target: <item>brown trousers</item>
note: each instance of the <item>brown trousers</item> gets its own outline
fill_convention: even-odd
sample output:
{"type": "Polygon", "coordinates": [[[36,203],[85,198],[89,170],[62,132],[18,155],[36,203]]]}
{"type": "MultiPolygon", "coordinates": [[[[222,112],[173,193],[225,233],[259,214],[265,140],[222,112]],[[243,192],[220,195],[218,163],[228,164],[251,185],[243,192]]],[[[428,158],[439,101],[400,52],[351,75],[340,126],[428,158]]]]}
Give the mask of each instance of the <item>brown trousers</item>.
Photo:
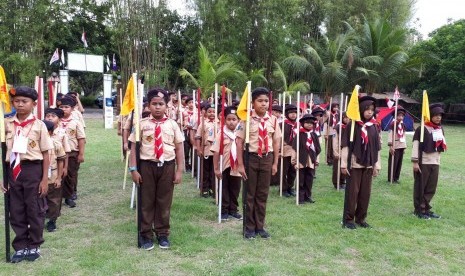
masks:
{"type": "Polygon", "coordinates": [[[414,173],[414,190],[413,197],[415,212],[418,213],[426,213],[432,208],[430,204],[432,199],[435,194],[437,186],[439,173],[439,165],[424,165],[420,165],[421,173],[414,173]]]}
{"type": "MultiPolygon", "coordinates": [[[[400,177],[401,170],[404,152],[404,149],[397,149],[395,150],[394,159],[394,166],[393,177],[393,181],[398,181],[400,177]]],[[[392,181],[391,180],[391,171],[392,157],[391,153],[389,153],[388,162],[388,182],[392,181]]]]}
{"type": "Polygon", "coordinates": [[[191,154],[193,154],[193,147],[190,141],[189,136],[189,130],[185,130],[183,131],[185,139],[183,144],[184,148],[185,160],[185,166],[187,170],[191,169],[192,168],[191,159],[192,159],[191,154]]]}
{"type": "Polygon", "coordinates": [[[12,177],[12,171],[10,166],[9,178],[10,190],[9,188],[10,198],[10,224],[16,235],[12,243],[13,249],[18,250],[26,248],[38,248],[44,242],[43,233],[44,223],[47,205],[46,198],[40,198],[38,194],[39,185],[42,178],[42,160],[36,161],[21,161],[21,172],[15,182],[12,177]]]}
{"type": "Polygon", "coordinates": [[[367,212],[371,193],[371,189],[373,174],[373,168],[352,168],[350,171],[350,175],[348,183],[349,187],[346,186],[346,202],[344,218],[344,223],[354,223],[352,222],[360,223],[364,222],[367,216],[367,212]]]}
{"type": "Polygon", "coordinates": [[[231,168],[228,168],[222,172],[222,214],[230,214],[238,212],[238,199],[240,191],[241,185],[241,177],[235,176],[230,175],[231,168]]]}
{"type": "Polygon", "coordinates": [[[312,195],[312,190],[315,170],[308,167],[304,167],[306,168],[299,169],[299,202],[301,202],[310,199],[312,195]]]}
{"type": "Polygon", "coordinates": [[[294,186],[294,182],[296,178],[296,170],[292,164],[291,163],[291,157],[284,157],[283,160],[283,192],[290,191],[294,186]]]}
{"type": "Polygon", "coordinates": [[[73,151],[68,154],[68,165],[67,176],[63,178],[62,185],[62,192],[63,198],[67,199],[71,198],[73,194],[77,191],[78,179],[78,172],[80,167],[80,163],[78,161],[77,157],[79,153],[78,151],[73,151]]]}
{"type": "MultiPolygon", "coordinates": [[[[338,168],[339,168],[338,164],[339,160],[335,158],[333,158],[332,176],[332,181],[334,188],[337,188],[337,182],[338,168]]],[[[346,176],[341,173],[340,176],[340,184],[345,184],[346,182],[346,176]]]]}
{"type": "Polygon", "coordinates": [[[268,155],[261,157],[253,153],[249,153],[249,162],[247,170],[247,174],[248,178],[247,183],[247,210],[244,216],[246,219],[246,230],[251,231],[262,230],[264,227],[266,211],[266,205],[269,192],[271,172],[273,161],[273,153],[269,153],[268,155]]]}
{"type": "Polygon", "coordinates": [[[46,218],[47,218],[54,221],[59,217],[61,212],[62,198],[62,187],[58,188],[55,188],[55,183],[52,183],[48,185],[47,201],[48,209],[46,213],[46,218]]]}
{"type": "Polygon", "coordinates": [[[140,171],[143,183],[140,185],[141,193],[141,207],[142,211],[141,234],[144,238],[153,239],[153,229],[157,236],[169,236],[170,224],[170,212],[174,189],[174,185],[173,181],[175,172],[175,165],[174,161],[165,162],[162,166],[158,166],[159,163],[149,161],[141,160],[140,171]]]}
{"type": "Polygon", "coordinates": [[[328,135],[328,139],[326,139],[327,146],[326,157],[326,161],[328,165],[332,165],[333,163],[333,156],[334,158],[333,151],[333,142],[332,135],[328,135]]]}
{"type": "Polygon", "coordinates": [[[270,186],[279,186],[280,184],[281,175],[280,171],[281,163],[281,158],[279,158],[278,161],[278,170],[276,174],[275,175],[271,175],[270,182],[270,186]]]}

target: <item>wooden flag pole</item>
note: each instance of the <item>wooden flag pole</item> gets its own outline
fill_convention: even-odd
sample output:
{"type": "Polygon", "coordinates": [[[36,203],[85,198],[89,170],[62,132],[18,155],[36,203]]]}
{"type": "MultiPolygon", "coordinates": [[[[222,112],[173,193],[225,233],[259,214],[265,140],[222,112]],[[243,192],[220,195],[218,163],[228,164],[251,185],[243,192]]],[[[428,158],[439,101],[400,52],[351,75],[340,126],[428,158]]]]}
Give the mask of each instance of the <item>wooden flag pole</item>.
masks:
{"type": "Polygon", "coordinates": [[[300,143],[299,145],[300,139],[300,108],[299,104],[300,96],[300,91],[298,91],[297,94],[297,110],[296,127],[297,131],[296,144],[297,142],[296,151],[296,161],[297,159],[296,165],[297,163],[296,170],[296,204],[298,207],[299,203],[300,197],[299,198],[300,188],[300,161],[299,157],[300,149],[300,143]]]}
{"type": "Polygon", "coordinates": [[[327,165],[329,160],[328,158],[329,140],[329,127],[330,129],[329,120],[332,113],[332,107],[331,109],[332,103],[332,97],[330,98],[329,109],[329,116],[327,118],[327,123],[326,121],[327,128],[326,126],[325,144],[325,158],[327,165]]]}
{"type": "MultiPolygon", "coordinates": [[[[219,151],[220,156],[219,165],[220,171],[222,174],[224,167],[223,169],[224,147],[224,130],[225,116],[224,114],[225,108],[224,104],[225,100],[226,88],[223,84],[221,93],[222,98],[221,105],[221,111],[220,134],[220,153],[219,151]]],[[[219,182],[218,195],[218,223],[221,223],[222,200],[223,188],[223,179],[221,178],[219,182]]],[[[232,142],[235,143],[235,141],[232,142]]],[[[217,179],[216,176],[215,179],[217,179]]]]}
{"type": "Polygon", "coordinates": [[[393,117],[394,123],[394,127],[392,133],[392,146],[394,151],[391,155],[391,161],[390,180],[390,184],[393,184],[394,165],[395,153],[395,144],[396,144],[395,140],[397,128],[397,121],[398,103],[398,99],[396,98],[395,102],[395,106],[394,119],[393,117]]]}
{"type": "MultiPolygon", "coordinates": [[[[280,106],[281,104],[281,94],[278,94],[278,102],[280,106]]],[[[284,93],[284,92],[283,91],[283,93],[284,93]]]]}
{"type": "MultiPolygon", "coordinates": [[[[283,153],[284,147],[284,135],[282,135],[281,140],[281,144],[280,167],[280,197],[282,197],[283,189],[283,177],[284,179],[283,171],[284,167],[283,162],[283,157],[284,151],[283,153]]],[[[285,119],[284,121],[284,117],[281,123],[281,129],[282,133],[284,133],[285,119]]],[[[282,107],[283,112],[283,116],[285,113],[285,105],[284,103],[282,107]]],[[[284,100],[285,98],[285,93],[287,92],[283,92],[282,97],[284,100]]]]}
{"type": "MultiPolygon", "coordinates": [[[[201,169],[201,161],[199,153],[200,148],[199,150],[198,147],[196,151],[197,155],[197,189],[200,189],[201,169]]],[[[197,89],[197,129],[200,125],[201,106],[201,96],[200,89],[197,89]]]]}
{"type": "MultiPolygon", "coordinates": [[[[119,116],[120,118],[120,126],[121,140],[120,138],[121,143],[120,147],[121,151],[121,161],[124,161],[125,156],[124,153],[124,137],[123,139],[124,133],[123,135],[124,129],[123,118],[124,116],[120,114],[119,116]]],[[[122,96],[122,88],[120,88],[119,91],[119,101],[120,111],[122,106],[123,101],[122,96]]]]}
{"type": "MultiPolygon", "coordinates": [[[[11,259],[10,254],[11,245],[10,244],[10,205],[9,182],[9,168],[6,162],[6,155],[7,149],[5,133],[4,107],[4,102],[0,102],[0,136],[2,153],[2,161],[3,183],[4,189],[6,189],[6,192],[4,192],[4,212],[5,226],[4,224],[5,230],[5,253],[6,261],[10,262],[11,259]]],[[[1,71],[4,69],[0,67],[1,71]]]]}
{"type": "Polygon", "coordinates": [[[130,151],[128,151],[126,155],[125,165],[123,181],[123,190],[125,190],[127,177],[128,171],[128,167],[130,155],[130,151]]]}
{"type": "MultiPolygon", "coordinates": [[[[215,83],[215,96],[214,101],[215,111],[214,130],[214,134],[213,132],[214,137],[216,137],[218,129],[217,123],[218,119],[218,85],[219,84],[215,83]]],[[[217,178],[215,176],[215,203],[217,206],[219,202],[218,193],[219,188],[218,186],[219,182],[217,178]]],[[[203,137],[203,132],[202,135],[203,137]]],[[[205,142],[207,142],[206,140],[205,142]]]]}
{"type": "MultiPolygon", "coordinates": [[[[342,124],[342,113],[343,113],[340,109],[339,114],[339,124],[338,143],[338,154],[339,158],[338,160],[337,179],[337,191],[341,190],[340,189],[340,185],[341,167],[341,144],[342,124]]],[[[343,93],[341,93],[340,100],[340,105],[341,107],[344,106],[344,97],[343,93]]],[[[334,144],[333,146],[333,151],[334,149],[334,144]]]]}
{"type": "MultiPolygon", "coordinates": [[[[192,146],[191,153],[191,177],[194,178],[195,156],[194,146],[193,148],[192,146]]],[[[193,96],[194,110],[194,115],[196,112],[196,99],[195,90],[193,90],[193,96]]]]}
{"type": "MultiPolygon", "coordinates": [[[[245,165],[246,175],[249,175],[249,149],[250,135],[251,103],[251,93],[252,95],[251,86],[251,81],[247,81],[247,91],[248,91],[246,120],[245,147],[245,153],[246,155],[244,159],[245,165]]],[[[243,237],[245,237],[246,230],[247,214],[248,210],[247,209],[247,195],[248,183],[249,179],[245,180],[244,179],[243,186],[242,201],[243,205],[243,237]]]]}

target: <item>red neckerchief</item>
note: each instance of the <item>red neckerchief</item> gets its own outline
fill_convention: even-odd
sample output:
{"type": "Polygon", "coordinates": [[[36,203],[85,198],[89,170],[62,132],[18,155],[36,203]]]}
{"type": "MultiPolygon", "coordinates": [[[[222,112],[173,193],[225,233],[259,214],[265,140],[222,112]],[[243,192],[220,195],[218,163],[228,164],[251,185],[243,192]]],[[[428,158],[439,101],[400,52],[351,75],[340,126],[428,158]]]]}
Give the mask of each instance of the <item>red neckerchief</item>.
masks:
{"type": "Polygon", "coordinates": [[[262,148],[264,144],[265,148],[265,154],[269,153],[268,136],[266,125],[266,121],[270,118],[265,112],[265,116],[261,117],[255,116],[253,116],[253,119],[259,122],[258,149],[258,154],[261,158],[263,155],[263,150],[262,148]]]}
{"type": "Polygon", "coordinates": [[[291,126],[291,129],[289,138],[289,142],[292,142],[294,137],[295,137],[296,132],[296,128],[297,124],[296,121],[292,121],[288,119],[285,119],[285,123],[291,126]]]}
{"type": "MultiPolygon", "coordinates": [[[[435,148],[437,151],[437,148],[441,146],[444,150],[444,151],[447,150],[447,147],[445,139],[440,139],[442,140],[435,141],[435,148]]],[[[440,130],[442,129],[441,125],[437,125],[431,122],[426,122],[425,125],[430,127],[434,129],[435,130],[440,130]]]]}
{"type": "Polygon", "coordinates": [[[312,136],[311,137],[311,132],[312,134],[313,130],[308,130],[302,127],[299,130],[300,133],[306,133],[307,137],[306,144],[307,149],[315,152],[315,149],[312,136]]]}
{"type": "Polygon", "coordinates": [[[373,118],[368,121],[364,123],[361,121],[356,121],[356,123],[360,125],[362,128],[361,127],[361,132],[362,144],[364,144],[366,149],[369,142],[369,140],[367,132],[367,127],[371,126],[376,124],[378,122],[373,118]]]}
{"type": "Polygon", "coordinates": [[[71,123],[72,119],[73,118],[67,119],[62,118],[61,120],[61,124],[63,129],[67,129],[67,125],[69,124],[70,121],[71,123]]]}
{"type": "Polygon", "coordinates": [[[164,162],[163,151],[163,142],[162,135],[161,126],[167,119],[168,118],[164,116],[161,120],[157,120],[153,118],[150,120],[155,124],[154,143],[154,152],[156,159],[163,163],[164,162]]]}
{"type": "Polygon", "coordinates": [[[337,124],[337,112],[332,112],[332,126],[334,129],[337,124]]]}
{"type": "Polygon", "coordinates": [[[403,120],[401,120],[397,122],[397,133],[399,137],[399,138],[403,138],[405,133],[404,128],[403,120]]]}
{"type": "MultiPolygon", "coordinates": [[[[13,175],[13,179],[16,181],[18,177],[21,172],[20,158],[19,153],[15,152],[11,152],[10,157],[10,165],[12,168],[13,175]]],[[[23,135],[22,130],[23,128],[32,123],[37,119],[34,116],[30,119],[28,119],[20,123],[16,121],[13,121],[15,128],[15,134],[14,141],[19,135],[23,135]]],[[[27,136],[29,132],[25,135],[26,136],[27,136]]]]}

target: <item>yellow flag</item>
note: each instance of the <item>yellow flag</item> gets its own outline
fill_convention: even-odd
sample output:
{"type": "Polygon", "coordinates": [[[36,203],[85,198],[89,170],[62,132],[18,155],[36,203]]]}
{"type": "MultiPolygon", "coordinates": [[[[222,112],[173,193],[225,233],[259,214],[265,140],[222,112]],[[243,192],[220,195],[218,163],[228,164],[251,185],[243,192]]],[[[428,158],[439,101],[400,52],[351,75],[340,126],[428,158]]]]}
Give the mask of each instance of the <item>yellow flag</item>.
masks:
{"type": "Polygon", "coordinates": [[[428,91],[424,90],[423,93],[422,111],[422,118],[423,118],[425,123],[430,122],[430,117],[429,102],[427,92],[428,91]]]}
{"type": "Polygon", "coordinates": [[[5,109],[4,111],[5,113],[9,113],[11,112],[11,108],[8,90],[8,86],[5,75],[4,70],[2,66],[0,66],[0,102],[3,102],[4,104],[5,109]]]}
{"type": "Polygon", "coordinates": [[[133,110],[135,105],[134,92],[134,81],[132,77],[131,77],[127,85],[125,94],[123,102],[121,108],[120,115],[124,115],[123,116],[127,115],[133,110]]]}
{"type": "Polygon", "coordinates": [[[248,86],[246,86],[242,97],[238,107],[237,110],[237,114],[240,119],[245,121],[247,118],[247,113],[250,106],[250,104],[248,101],[248,96],[249,92],[248,90],[248,86]]]}
{"type": "Polygon", "coordinates": [[[355,121],[360,121],[361,119],[360,111],[359,110],[359,106],[358,93],[360,86],[358,85],[356,85],[353,91],[349,102],[348,105],[346,115],[347,113],[348,118],[355,121]]]}

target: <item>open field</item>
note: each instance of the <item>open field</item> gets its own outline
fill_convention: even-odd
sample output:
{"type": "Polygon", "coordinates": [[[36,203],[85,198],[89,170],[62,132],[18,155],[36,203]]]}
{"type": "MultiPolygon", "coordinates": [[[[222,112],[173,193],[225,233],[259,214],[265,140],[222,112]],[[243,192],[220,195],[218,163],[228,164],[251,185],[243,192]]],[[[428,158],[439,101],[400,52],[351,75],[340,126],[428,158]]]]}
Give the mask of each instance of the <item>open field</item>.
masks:
{"type": "MultiPolygon", "coordinates": [[[[192,178],[186,174],[182,185],[176,186],[172,214],[171,250],[163,251],[157,248],[149,252],[139,250],[136,246],[136,233],[135,212],[129,208],[131,189],[129,179],[126,190],[122,190],[123,164],[120,160],[119,141],[115,130],[104,130],[102,119],[87,119],[88,138],[85,161],[80,171],[78,207],[73,209],[63,207],[62,216],[58,221],[58,231],[44,234],[46,241],[42,248],[43,258],[34,263],[24,262],[16,265],[4,263],[4,231],[0,229],[1,275],[257,275],[354,275],[430,275],[463,274],[465,270],[465,201],[464,140],[465,126],[445,126],[449,151],[443,154],[438,190],[432,204],[435,211],[444,217],[439,220],[420,220],[413,216],[412,191],[413,183],[411,166],[409,161],[410,149],[406,152],[400,184],[391,186],[387,182],[387,147],[383,148],[383,168],[380,176],[374,180],[368,221],[374,228],[351,231],[342,229],[340,224],[343,202],[343,193],[334,190],[329,180],[330,167],[323,165],[318,169],[313,192],[316,203],[297,207],[294,199],[279,198],[277,187],[271,189],[267,211],[267,228],[273,237],[269,240],[246,241],[241,238],[241,222],[229,221],[220,225],[216,221],[217,210],[211,199],[200,198],[192,178]]],[[[0,218],[3,227],[4,215],[2,211],[0,218]]]]}

